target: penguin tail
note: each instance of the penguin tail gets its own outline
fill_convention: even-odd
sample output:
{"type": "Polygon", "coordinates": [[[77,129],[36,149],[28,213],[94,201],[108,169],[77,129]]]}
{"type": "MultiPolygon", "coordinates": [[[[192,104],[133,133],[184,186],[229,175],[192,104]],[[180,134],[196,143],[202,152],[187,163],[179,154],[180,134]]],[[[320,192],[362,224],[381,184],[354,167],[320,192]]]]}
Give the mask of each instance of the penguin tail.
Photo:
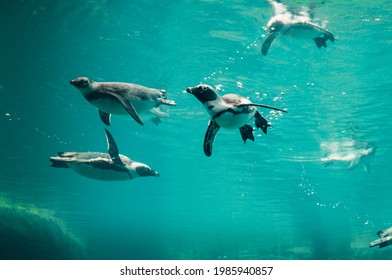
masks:
{"type": "Polygon", "coordinates": [[[52,167],[61,168],[69,168],[69,167],[65,161],[60,157],[51,157],[50,159],[51,165],[52,167]]]}
{"type": "Polygon", "coordinates": [[[324,33],[324,38],[327,40],[329,40],[334,43],[335,42],[335,38],[333,34],[327,31],[328,32],[324,33]]]}

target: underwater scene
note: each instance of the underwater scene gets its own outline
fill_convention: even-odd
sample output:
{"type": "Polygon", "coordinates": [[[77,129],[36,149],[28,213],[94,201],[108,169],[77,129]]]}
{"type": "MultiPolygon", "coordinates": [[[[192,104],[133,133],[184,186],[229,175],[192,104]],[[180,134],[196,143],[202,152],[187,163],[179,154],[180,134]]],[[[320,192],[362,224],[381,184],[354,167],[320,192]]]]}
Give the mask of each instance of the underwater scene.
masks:
{"type": "Polygon", "coordinates": [[[3,0],[0,4],[0,63],[0,142],[2,146],[0,176],[0,259],[152,260],[379,260],[392,259],[392,113],[392,5],[386,0],[336,0],[316,1],[292,0],[162,0],[85,0],[81,1],[3,0]]]}

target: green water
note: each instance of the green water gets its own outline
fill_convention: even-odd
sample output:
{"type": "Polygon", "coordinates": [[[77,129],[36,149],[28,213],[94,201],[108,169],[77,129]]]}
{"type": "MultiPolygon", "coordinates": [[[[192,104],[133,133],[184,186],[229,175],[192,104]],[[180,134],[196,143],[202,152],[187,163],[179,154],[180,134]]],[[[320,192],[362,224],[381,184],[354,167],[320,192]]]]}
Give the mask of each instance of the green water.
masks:
{"type": "MultiPolygon", "coordinates": [[[[0,125],[2,146],[0,176],[0,259],[351,259],[391,259],[392,246],[384,248],[369,248],[369,243],[377,238],[376,231],[392,226],[391,142],[391,84],[392,9],[388,1],[325,1],[314,13],[336,37],[335,43],[329,42],[327,48],[318,49],[313,41],[279,38],[274,41],[266,57],[259,52],[265,33],[263,28],[274,13],[268,1],[150,1],[146,0],[80,1],[4,1],[0,1],[0,65],[0,125]],[[149,165],[160,173],[160,177],[149,177],[121,182],[96,181],[83,177],[69,169],[50,168],[49,157],[60,151],[107,151],[104,129],[97,112],[68,81],[80,76],[87,76],[96,81],[114,81],[129,82],[166,90],[169,98],[177,101],[177,107],[164,108],[169,115],[158,127],[148,120],[142,127],[129,116],[113,116],[110,128],[121,153],[149,165]],[[212,158],[203,154],[203,141],[209,117],[201,104],[184,90],[201,82],[223,88],[222,94],[232,92],[244,95],[254,101],[289,109],[289,113],[275,116],[265,109],[260,110],[274,124],[266,136],[257,130],[254,142],[249,141],[244,145],[238,131],[221,129],[216,137],[212,158]],[[347,169],[349,162],[337,163],[324,167],[320,160],[339,148],[354,142],[377,147],[376,154],[370,158],[371,173],[364,172],[362,164],[351,170],[347,169]]],[[[292,6],[303,6],[307,1],[287,1],[292,6]]]]}

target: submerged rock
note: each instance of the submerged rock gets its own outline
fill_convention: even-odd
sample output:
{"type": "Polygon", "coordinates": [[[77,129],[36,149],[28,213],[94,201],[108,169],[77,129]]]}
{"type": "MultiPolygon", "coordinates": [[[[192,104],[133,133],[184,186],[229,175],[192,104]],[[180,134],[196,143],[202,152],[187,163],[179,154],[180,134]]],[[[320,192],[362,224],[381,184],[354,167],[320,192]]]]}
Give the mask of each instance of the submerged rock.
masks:
{"type": "Polygon", "coordinates": [[[33,207],[14,206],[0,201],[0,259],[7,259],[11,260],[20,259],[28,260],[35,259],[43,259],[47,260],[56,259],[80,259],[83,255],[83,250],[80,241],[71,233],[68,230],[62,221],[46,210],[33,207]]]}

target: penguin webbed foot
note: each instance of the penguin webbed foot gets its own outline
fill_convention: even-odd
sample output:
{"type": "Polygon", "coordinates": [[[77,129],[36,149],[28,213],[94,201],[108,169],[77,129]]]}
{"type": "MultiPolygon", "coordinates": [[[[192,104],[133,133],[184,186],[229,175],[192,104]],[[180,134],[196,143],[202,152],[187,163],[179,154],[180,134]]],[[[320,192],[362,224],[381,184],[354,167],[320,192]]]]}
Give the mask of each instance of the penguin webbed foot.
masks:
{"type": "Polygon", "coordinates": [[[255,117],[255,124],[256,128],[260,128],[263,132],[263,133],[267,134],[267,131],[268,127],[272,127],[272,124],[264,117],[258,112],[257,111],[254,117],[255,117]]]}
{"type": "Polygon", "coordinates": [[[245,125],[239,128],[241,134],[242,140],[243,138],[244,143],[246,143],[246,140],[249,139],[253,141],[254,141],[253,128],[249,125],[245,125]]]}
{"type": "Polygon", "coordinates": [[[326,41],[329,39],[325,37],[325,36],[323,37],[319,37],[312,39],[315,41],[316,45],[319,49],[322,47],[328,48],[327,47],[326,41]]]}

